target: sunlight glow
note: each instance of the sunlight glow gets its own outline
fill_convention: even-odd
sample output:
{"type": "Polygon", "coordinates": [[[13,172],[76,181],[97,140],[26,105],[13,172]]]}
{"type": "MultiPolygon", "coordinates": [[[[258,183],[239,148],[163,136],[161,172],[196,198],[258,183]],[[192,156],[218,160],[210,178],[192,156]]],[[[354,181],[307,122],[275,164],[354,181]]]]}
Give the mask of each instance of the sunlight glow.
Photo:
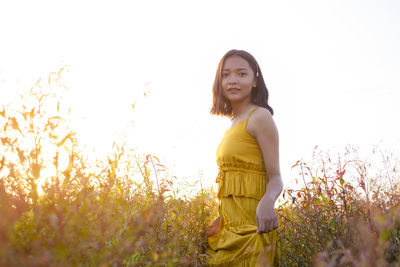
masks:
{"type": "MultiPolygon", "coordinates": [[[[280,134],[281,162],[282,177],[287,185],[293,182],[290,166],[299,159],[309,159],[315,145],[329,148],[350,143],[367,149],[376,143],[396,150],[400,149],[399,125],[393,121],[400,110],[395,100],[400,98],[400,54],[399,5],[393,1],[351,1],[318,2],[314,1],[290,2],[251,1],[238,10],[228,1],[210,2],[192,5],[184,1],[112,2],[67,2],[58,6],[49,0],[39,4],[27,2],[23,10],[13,3],[1,4],[0,21],[4,38],[0,45],[0,104],[8,103],[37,80],[62,67],[69,66],[64,78],[69,90],[63,100],[71,105],[71,122],[81,141],[94,158],[111,150],[113,141],[125,141],[139,152],[155,154],[179,177],[192,183],[201,178],[206,185],[214,184],[216,173],[215,151],[224,131],[231,125],[227,119],[212,117],[209,113],[212,98],[211,89],[218,61],[227,50],[234,48],[248,50],[258,60],[270,92],[270,102],[276,113],[274,117],[280,134]],[[227,25],[227,19],[221,14],[228,14],[241,22],[227,25]],[[180,9],[170,8],[178,4],[180,9]]],[[[59,164],[66,164],[65,157],[59,164]]]]}

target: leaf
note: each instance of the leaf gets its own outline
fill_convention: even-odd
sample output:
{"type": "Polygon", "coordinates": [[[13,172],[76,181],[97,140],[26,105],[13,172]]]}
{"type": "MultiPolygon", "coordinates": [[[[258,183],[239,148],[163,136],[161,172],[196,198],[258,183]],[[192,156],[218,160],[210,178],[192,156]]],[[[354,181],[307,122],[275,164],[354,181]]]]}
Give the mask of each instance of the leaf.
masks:
{"type": "Polygon", "coordinates": [[[299,164],[300,162],[300,160],[299,160],[290,168],[293,168],[299,164]]]}
{"type": "Polygon", "coordinates": [[[0,162],[0,170],[2,170],[5,162],[5,156],[2,156],[2,160],[0,162]]]}
{"type": "Polygon", "coordinates": [[[10,144],[9,138],[5,137],[1,138],[0,138],[3,145],[8,144],[10,144]]]}
{"type": "Polygon", "coordinates": [[[56,255],[56,257],[62,260],[64,260],[66,259],[68,255],[68,251],[67,247],[60,243],[55,245],[52,252],[56,255]]]}
{"type": "Polygon", "coordinates": [[[33,163],[31,166],[32,169],[32,173],[35,179],[38,179],[40,176],[41,167],[43,167],[39,164],[33,163]]]}
{"type": "Polygon", "coordinates": [[[338,194],[338,192],[336,188],[333,188],[332,191],[333,195],[336,194],[338,194]]]}
{"type": "Polygon", "coordinates": [[[63,184],[63,186],[67,185],[69,180],[71,176],[71,171],[72,171],[70,167],[68,167],[61,173],[63,173],[66,179],[64,179],[63,184]]]}
{"type": "Polygon", "coordinates": [[[57,170],[58,170],[58,168],[59,162],[58,164],[59,160],[59,153],[57,150],[56,154],[53,159],[54,159],[53,162],[53,163],[57,170]]]}
{"type": "Polygon", "coordinates": [[[48,121],[55,119],[63,120],[62,119],[60,116],[53,116],[49,118],[48,117],[48,121]]]}
{"type": "Polygon", "coordinates": [[[22,151],[17,147],[16,149],[18,153],[18,156],[22,164],[25,160],[25,157],[23,151],[22,151]]]}
{"type": "Polygon", "coordinates": [[[11,125],[14,130],[19,130],[17,131],[21,132],[19,128],[19,125],[15,117],[12,117],[11,120],[12,125],[11,123],[11,125]]]}
{"type": "Polygon", "coordinates": [[[158,253],[157,252],[153,252],[153,256],[152,254],[153,258],[153,261],[156,262],[158,261],[159,257],[158,253]]]}
{"type": "Polygon", "coordinates": [[[59,146],[63,145],[65,141],[73,136],[73,133],[71,132],[61,140],[57,145],[58,146],[59,146]]]}
{"type": "Polygon", "coordinates": [[[159,163],[157,163],[156,166],[163,167],[161,168],[167,169],[167,167],[159,163]]]}
{"type": "Polygon", "coordinates": [[[319,180],[325,184],[326,185],[327,184],[325,180],[319,177],[319,180]]]}

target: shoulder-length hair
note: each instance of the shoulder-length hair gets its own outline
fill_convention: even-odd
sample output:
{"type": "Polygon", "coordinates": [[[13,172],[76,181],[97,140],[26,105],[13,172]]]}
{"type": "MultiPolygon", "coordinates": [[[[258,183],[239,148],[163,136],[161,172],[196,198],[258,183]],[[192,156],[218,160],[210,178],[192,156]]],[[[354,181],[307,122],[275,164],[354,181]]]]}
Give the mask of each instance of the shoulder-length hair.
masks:
{"type": "Polygon", "coordinates": [[[264,107],[269,110],[273,116],[273,109],[269,106],[268,101],[269,95],[268,90],[265,84],[261,70],[257,62],[253,56],[249,53],[243,50],[235,50],[235,49],[227,52],[222,58],[219,63],[216,74],[212,90],[213,94],[213,103],[210,112],[211,114],[225,116],[231,118],[232,116],[232,107],[230,101],[225,98],[222,93],[222,89],[221,84],[223,67],[226,59],[232,56],[238,56],[246,60],[255,74],[257,81],[257,86],[252,88],[251,97],[251,102],[259,106],[264,107]]]}

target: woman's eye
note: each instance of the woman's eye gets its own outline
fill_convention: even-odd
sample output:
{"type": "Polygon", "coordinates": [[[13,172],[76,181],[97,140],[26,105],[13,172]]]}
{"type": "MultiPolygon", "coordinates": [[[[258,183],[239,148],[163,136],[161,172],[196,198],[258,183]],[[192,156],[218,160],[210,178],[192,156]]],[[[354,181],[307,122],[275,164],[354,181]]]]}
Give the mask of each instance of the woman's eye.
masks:
{"type": "Polygon", "coordinates": [[[248,74],[245,72],[241,72],[238,74],[242,77],[248,74]]]}
{"type": "Polygon", "coordinates": [[[224,73],[223,72],[222,77],[227,77],[228,75],[228,73],[224,73]]]}

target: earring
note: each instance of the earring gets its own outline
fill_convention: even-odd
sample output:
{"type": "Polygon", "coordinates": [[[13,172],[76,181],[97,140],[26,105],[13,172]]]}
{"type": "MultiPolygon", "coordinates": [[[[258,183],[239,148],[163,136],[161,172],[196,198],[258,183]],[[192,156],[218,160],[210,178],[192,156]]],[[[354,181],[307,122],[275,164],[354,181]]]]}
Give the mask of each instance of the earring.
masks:
{"type": "Polygon", "coordinates": [[[259,75],[259,70],[258,72],[259,68],[257,62],[256,64],[256,77],[260,76],[259,75]]]}

